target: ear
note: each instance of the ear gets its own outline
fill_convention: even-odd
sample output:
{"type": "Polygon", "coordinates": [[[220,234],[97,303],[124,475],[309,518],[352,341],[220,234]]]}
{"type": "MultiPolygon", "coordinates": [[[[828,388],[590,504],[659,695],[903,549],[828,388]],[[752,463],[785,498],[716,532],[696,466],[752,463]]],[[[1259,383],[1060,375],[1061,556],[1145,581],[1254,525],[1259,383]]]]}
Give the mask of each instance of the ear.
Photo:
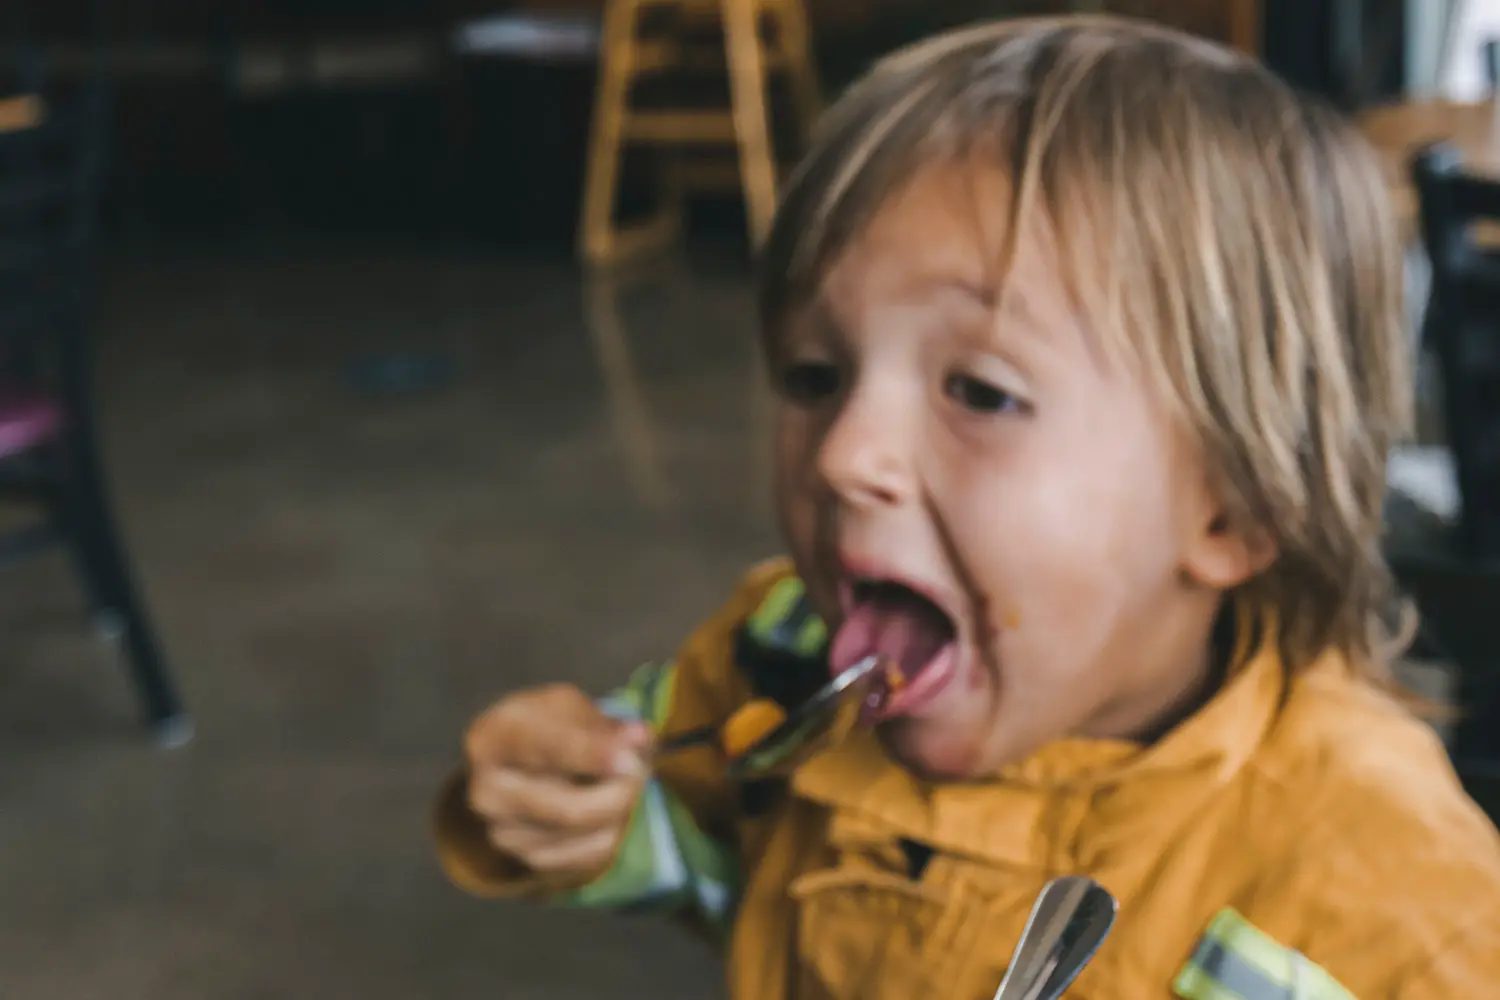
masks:
{"type": "Polygon", "coordinates": [[[1277,558],[1278,548],[1271,532],[1260,526],[1238,526],[1228,513],[1220,509],[1204,520],[1185,550],[1183,569],[1187,576],[1202,587],[1220,591],[1227,591],[1239,586],[1267,569],[1277,558]]]}

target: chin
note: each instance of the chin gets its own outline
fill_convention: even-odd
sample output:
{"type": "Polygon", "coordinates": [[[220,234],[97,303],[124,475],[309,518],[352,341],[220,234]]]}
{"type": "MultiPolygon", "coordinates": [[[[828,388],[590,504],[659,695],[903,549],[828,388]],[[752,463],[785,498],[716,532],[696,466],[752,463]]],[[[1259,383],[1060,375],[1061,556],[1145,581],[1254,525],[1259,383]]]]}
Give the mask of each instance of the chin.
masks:
{"type": "Polygon", "coordinates": [[[979,778],[983,741],[968,739],[931,721],[896,719],[880,723],[876,729],[877,738],[893,761],[918,778],[935,782],[958,782],[979,778]]]}

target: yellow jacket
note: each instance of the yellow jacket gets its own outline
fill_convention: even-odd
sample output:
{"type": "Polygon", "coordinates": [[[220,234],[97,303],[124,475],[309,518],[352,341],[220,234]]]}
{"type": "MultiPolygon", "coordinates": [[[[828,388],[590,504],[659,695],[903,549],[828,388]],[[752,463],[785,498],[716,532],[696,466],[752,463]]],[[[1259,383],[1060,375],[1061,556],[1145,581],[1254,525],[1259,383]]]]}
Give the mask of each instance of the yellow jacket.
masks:
{"type": "MultiPolygon", "coordinates": [[[[1290,683],[1274,653],[1249,654],[1211,703],[1153,746],[1091,741],[1059,741],[987,784],[926,786],[887,761],[870,735],[858,732],[813,756],[784,782],[730,788],[713,750],[664,757],[611,868],[583,887],[540,886],[493,852],[463,801],[461,775],[445,789],[436,815],[439,856],[456,884],[481,896],[546,895],[573,904],[671,909],[721,923],[728,936],[728,978],[732,1000],[980,1000],[994,995],[1037,892],[1051,876],[1090,874],[1121,900],[1116,929],[1067,995],[1089,1000],[1181,997],[1190,1000],[1500,997],[1500,840],[1493,825],[1463,793],[1434,734],[1330,658],[1290,683]]],[[[732,600],[689,639],[672,665],[644,669],[608,706],[673,732],[721,719],[754,693],[789,699],[827,678],[819,661],[827,630],[809,613],[788,564],[778,562],[753,571],[732,600]]]]}

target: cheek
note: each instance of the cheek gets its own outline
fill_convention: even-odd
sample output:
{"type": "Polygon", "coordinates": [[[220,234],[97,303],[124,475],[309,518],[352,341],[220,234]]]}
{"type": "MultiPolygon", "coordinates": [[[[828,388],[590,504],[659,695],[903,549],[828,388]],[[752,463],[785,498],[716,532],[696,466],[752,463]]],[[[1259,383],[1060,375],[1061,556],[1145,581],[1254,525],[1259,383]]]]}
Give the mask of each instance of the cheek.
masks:
{"type": "Polygon", "coordinates": [[[776,505],[783,534],[799,564],[811,555],[814,547],[818,515],[816,499],[818,492],[814,476],[817,444],[811,422],[805,414],[783,403],[778,406],[774,436],[776,505]]]}
{"type": "Polygon", "coordinates": [[[805,485],[808,473],[814,468],[820,437],[818,422],[814,414],[784,401],[777,401],[773,420],[773,435],[778,486],[801,484],[805,485]]]}
{"type": "Polygon", "coordinates": [[[1070,647],[1078,656],[1045,656],[1050,668],[1069,674],[1093,658],[1088,650],[1106,641],[1117,620],[1173,574],[1176,563],[1175,512],[1169,491],[1170,474],[1157,449],[1126,435],[1097,433],[1050,441],[1040,434],[983,466],[971,465],[951,494],[962,499],[952,518],[963,525],[961,544],[973,575],[989,599],[993,627],[1025,648],[1038,643],[1070,647]]]}

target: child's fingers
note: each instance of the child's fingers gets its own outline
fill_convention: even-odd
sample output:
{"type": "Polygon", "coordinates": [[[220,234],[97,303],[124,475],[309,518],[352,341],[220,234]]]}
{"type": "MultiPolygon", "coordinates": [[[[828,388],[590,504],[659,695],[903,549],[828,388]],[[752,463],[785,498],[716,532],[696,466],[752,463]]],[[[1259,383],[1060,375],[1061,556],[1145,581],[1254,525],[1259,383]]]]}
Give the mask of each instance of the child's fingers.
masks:
{"type": "MultiPolygon", "coordinates": [[[[615,733],[618,749],[633,753],[643,761],[655,744],[657,735],[650,725],[643,722],[621,723],[615,733]]],[[[617,773],[621,770],[617,768],[617,773]]]]}
{"type": "Polygon", "coordinates": [[[643,784],[639,779],[614,779],[585,784],[576,783],[559,777],[533,774],[511,769],[487,769],[471,776],[469,792],[470,805],[476,814],[493,822],[514,821],[558,833],[581,833],[605,827],[616,830],[628,815],[643,784]]]}
{"type": "Polygon", "coordinates": [[[528,866],[534,871],[545,873],[568,872],[590,872],[605,868],[613,860],[619,835],[617,831],[601,831],[566,840],[556,840],[530,852],[526,859],[528,866]]]}
{"type": "Polygon", "coordinates": [[[491,845],[502,853],[529,863],[531,855],[537,850],[557,841],[573,839],[575,835],[560,835],[557,830],[514,819],[508,819],[490,825],[487,830],[487,837],[491,845]]]}
{"type": "Polygon", "coordinates": [[[493,766],[542,773],[557,773],[587,778],[602,778],[632,766],[629,756],[619,753],[628,738],[621,736],[622,724],[605,716],[583,692],[571,685],[557,685],[511,696],[481,715],[469,729],[465,747],[471,769],[478,770],[493,766]]]}
{"type": "Polygon", "coordinates": [[[564,833],[552,828],[539,826],[522,821],[511,820],[490,827],[487,834],[490,844],[503,854],[519,860],[532,870],[543,872],[579,870],[593,866],[601,867],[608,861],[621,834],[619,828],[606,828],[574,833],[564,833]]]}

